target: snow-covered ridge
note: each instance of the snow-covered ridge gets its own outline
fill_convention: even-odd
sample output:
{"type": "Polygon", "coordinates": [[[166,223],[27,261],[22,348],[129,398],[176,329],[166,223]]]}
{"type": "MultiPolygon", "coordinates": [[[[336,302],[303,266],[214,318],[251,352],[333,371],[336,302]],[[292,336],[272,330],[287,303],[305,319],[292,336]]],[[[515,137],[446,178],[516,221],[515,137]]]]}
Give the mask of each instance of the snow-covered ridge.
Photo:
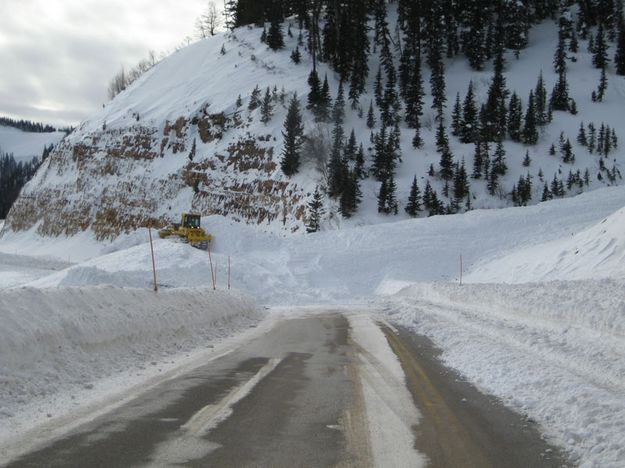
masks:
{"type": "MultiPolygon", "coordinates": [[[[306,216],[306,204],[316,185],[324,185],[323,162],[309,158],[295,177],[286,178],[279,167],[286,102],[296,92],[303,104],[308,93],[307,76],[313,64],[305,52],[301,64],[291,63],[290,53],[297,43],[296,37],[285,37],[286,48],[276,53],[260,42],[261,29],[246,27],[203,40],[175,53],[155,66],[70,135],[25,189],[4,229],[22,232],[35,227],[45,236],[73,235],[91,229],[98,239],[109,239],[150,224],[158,226],[177,219],[182,211],[197,210],[204,215],[219,214],[275,232],[302,232],[306,216]],[[273,117],[266,125],[260,121],[260,110],[248,111],[249,96],[255,87],[276,89],[273,117]],[[242,107],[235,106],[238,94],[242,99],[242,107]],[[191,156],[194,140],[196,152],[191,156]]],[[[567,75],[571,96],[577,103],[578,115],[556,112],[552,123],[542,129],[538,144],[530,147],[506,140],[508,173],[500,179],[500,194],[488,196],[485,180],[471,180],[472,208],[498,208],[512,204],[510,192],[520,176],[532,178],[532,205],[541,199],[544,184],[589,170],[589,184],[572,183],[567,196],[613,184],[621,184],[620,176],[610,182],[597,155],[575,142],[579,125],[609,123],[622,138],[618,119],[625,101],[623,79],[608,70],[610,84],[603,103],[591,102],[589,84],[599,79],[583,40],[567,75]],[[557,145],[561,134],[572,141],[576,161],[565,164],[559,154],[549,156],[550,145],[557,145]],[[531,165],[521,165],[528,149],[531,165]]],[[[444,186],[439,177],[427,175],[430,165],[438,168],[433,111],[427,95],[422,133],[425,145],[417,151],[411,145],[413,131],[402,124],[402,156],[395,179],[400,210],[398,216],[378,215],[376,198],[381,185],[372,178],[362,181],[363,202],[351,220],[340,219],[335,202],[327,200],[325,228],[392,222],[408,218],[402,209],[415,173],[422,191],[428,179],[439,194],[444,186]]],[[[506,79],[510,91],[516,91],[525,103],[541,69],[548,91],[558,79],[551,64],[557,40],[557,26],[549,21],[532,28],[529,47],[516,60],[511,52],[506,58],[506,79]]],[[[470,69],[464,57],[445,62],[448,97],[447,122],[456,92],[463,96],[471,79],[478,102],[485,100],[493,69],[489,66],[479,72],[470,69]]],[[[354,128],[357,141],[365,146],[367,166],[372,162],[371,130],[366,127],[364,114],[373,97],[373,83],[379,57],[372,53],[367,91],[361,98],[361,109],[346,109],[345,130],[347,135],[354,128]]],[[[304,111],[305,134],[329,139],[330,125],[315,123],[310,112],[304,111]]],[[[464,160],[470,172],[474,148],[451,138],[451,149],[457,162],[464,160]]],[[[319,64],[319,75],[328,75],[331,96],[336,96],[339,80],[327,64],[319,64]]],[[[603,161],[607,169],[621,170],[622,145],[603,161]]]]}
{"type": "Polygon", "coordinates": [[[41,133],[25,132],[15,128],[0,126],[0,151],[4,153],[12,154],[17,161],[24,161],[31,160],[34,156],[40,159],[45,146],[56,145],[66,134],[60,131],[49,133],[41,133]]]}

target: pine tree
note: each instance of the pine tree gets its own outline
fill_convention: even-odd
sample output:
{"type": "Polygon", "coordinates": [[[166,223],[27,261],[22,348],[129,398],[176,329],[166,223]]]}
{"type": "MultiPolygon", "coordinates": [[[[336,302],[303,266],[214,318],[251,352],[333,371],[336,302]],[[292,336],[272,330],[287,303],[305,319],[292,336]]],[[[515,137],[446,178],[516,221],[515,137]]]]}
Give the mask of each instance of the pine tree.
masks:
{"type": "Polygon", "coordinates": [[[524,124],[522,132],[522,139],[523,143],[529,145],[533,145],[537,143],[538,139],[538,132],[536,124],[536,113],[535,100],[534,96],[533,91],[530,91],[528,102],[528,107],[526,112],[524,124]]]}
{"type": "Polygon", "coordinates": [[[398,203],[396,197],[396,183],[395,185],[393,174],[391,173],[387,182],[386,197],[386,214],[393,214],[398,215],[398,203]]]}
{"type": "Polygon", "coordinates": [[[537,125],[542,126],[549,122],[547,107],[547,93],[544,82],[542,71],[541,71],[534,90],[534,94],[536,111],[536,121],[537,125]]]}
{"type": "Polygon", "coordinates": [[[522,165],[525,167],[529,167],[531,164],[531,159],[529,154],[529,150],[527,150],[523,160],[522,165]]]}
{"type": "Polygon", "coordinates": [[[553,197],[547,183],[545,182],[542,195],[541,201],[544,202],[552,199],[553,197]]]}
{"type": "Polygon", "coordinates": [[[459,93],[457,93],[453,110],[452,115],[452,135],[457,137],[461,135],[462,117],[462,109],[460,101],[460,97],[459,93]]]}
{"type": "Polygon", "coordinates": [[[329,86],[327,75],[324,78],[323,84],[320,91],[319,98],[316,115],[318,121],[323,122],[328,122],[331,116],[330,113],[331,103],[332,105],[329,86]]]}
{"type": "Polygon", "coordinates": [[[521,142],[521,132],[523,116],[522,111],[522,104],[516,93],[517,92],[513,92],[509,102],[508,117],[508,132],[512,140],[517,142],[521,142]]]}
{"type": "Polygon", "coordinates": [[[498,178],[498,174],[494,171],[491,171],[488,178],[487,187],[489,194],[493,196],[496,194],[497,189],[499,186],[498,178]]]}
{"type": "Polygon", "coordinates": [[[266,125],[271,119],[273,115],[273,108],[271,92],[269,86],[266,90],[264,97],[261,103],[261,121],[266,125]]]}
{"type": "Polygon", "coordinates": [[[423,113],[423,99],[424,97],[423,82],[421,70],[421,63],[420,54],[417,48],[417,50],[411,78],[410,76],[406,88],[406,94],[405,98],[406,104],[406,121],[409,127],[414,129],[419,130],[421,126],[420,119],[423,113]]]}
{"type": "Polygon", "coordinates": [[[332,111],[332,118],[334,123],[337,124],[342,125],[344,121],[345,113],[345,100],[344,96],[343,83],[339,82],[339,87],[332,111]]]}
{"type": "Polygon", "coordinates": [[[375,79],[374,88],[374,93],[376,104],[380,109],[383,104],[383,93],[382,74],[382,70],[379,66],[375,79]]]}
{"type": "Polygon", "coordinates": [[[351,130],[350,136],[344,148],[343,157],[344,161],[355,161],[356,159],[358,148],[354,129],[351,130]]]}
{"type": "Polygon", "coordinates": [[[261,103],[260,98],[261,93],[260,89],[257,85],[252,92],[248,106],[248,110],[251,112],[259,107],[261,103]]]}
{"type": "Polygon", "coordinates": [[[475,147],[473,161],[473,167],[472,178],[476,179],[480,179],[482,176],[483,160],[484,156],[482,150],[483,146],[481,142],[476,142],[475,147]]]}
{"type": "Polygon", "coordinates": [[[616,47],[616,51],[615,55],[614,60],[617,75],[625,75],[625,20],[621,14],[618,24],[618,37],[616,47]]]}
{"type": "Polygon", "coordinates": [[[565,163],[574,163],[575,159],[575,157],[572,150],[572,145],[569,139],[567,137],[567,139],[562,147],[562,161],[565,163]]]}
{"type": "Polygon", "coordinates": [[[362,143],[361,143],[356,154],[356,163],[354,169],[355,176],[363,180],[366,176],[365,168],[364,149],[362,143]]]}
{"type": "Polygon", "coordinates": [[[578,144],[582,146],[588,146],[588,143],[585,130],[584,123],[582,122],[581,121],[577,139],[578,144]]]}
{"type": "Polygon", "coordinates": [[[282,28],[281,23],[281,18],[275,15],[270,24],[270,28],[267,34],[267,44],[271,49],[276,50],[282,49],[284,46],[284,40],[282,28]]]}
{"type": "Polygon", "coordinates": [[[497,144],[493,159],[491,173],[495,173],[502,176],[506,174],[507,170],[506,158],[506,154],[503,142],[499,141],[497,144]]]}
{"type": "Polygon", "coordinates": [[[299,64],[301,61],[301,54],[299,50],[299,47],[296,47],[293,51],[290,58],[294,62],[292,63],[299,64]]]}
{"type": "Polygon", "coordinates": [[[608,54],[608,45],[606,40],[602,22],[600,23],[598,29],[595,41],[594,50],[592,61],[595,68],[601,69],[605,69],[607,65],[610,60],[608,54]]]}
{"type": "Polygon", "coordinates": [[[317,186],[312,199],[308,204],[308,213],[309,213],[307,226],[306,233],[311,233],[318,232],[320,228],[320,221],[325,212],[323,208],[323,197],[317,186]]]}
{"type": "Polygon", "coordinates": [[[439,164],[440,168],[440,177],[447,182],[453,178],[453,157],[449,145],[443,122],[439,119],[439,125],[437,131],[437,150],[440,155],[440,160],[439,164]]]}
{"type": "Polygon", "coordinates": [[[506,87],[506,80],[503,73],[505,64],[503,56],[503,51],[500,50],[495,59],[495,71],[489,89],[487,101],[484,107],[484,111],[481,116],[481,128],[483,138],[487,141],[497,141],[505,139],[507,123],[507,109],[506,102],[509,92],[506,87]]]}
{"type": "Polygon", "coordinates": [[[369,110],[368,110],[366,123],[368,128],[371,129],[375,128],[376,122],[373,105],[373,101],[370,102],[369,110]]]}
{"type": "Polygon", "coordinates": [[[607,90],[608,82],[606,71],[606,68],[602,68],[601,71],[600,81],[598,87],[597,92],[593,94],[594,99],[592,100],[598,102],[602,102],[604,98],[606,90],[607,90]]]}
{"type": "Polygon", "coordinates": [[[296,93],[290,101],[286,119],[284,125],[283,135],[285,144],[282,153],[281,168],[285,175],[290,176],[298,172],[300,161],[300,152],[303,145],[304,131],[299,101],[296,93]]]}
{"type": "Polygon", "coordinates": [[[406,213],[411,217],[417,217],[422,210],[421,201],[421,196],[417,181],[417,177],[415,175],[412,183],[408,199],[408,202],[405,208],[406,213]]]}
{"type": "Polygon", "coordinates": [[[473,82],[470,81],[463,105],[463,113],[460,132],[460,138],[463,143],[474,143],[478,139],[479,133],[478,117],[473,88],[473,82]]]}
{"type": "Polygon", "coordinates": [[[456,167],[454,178],[454,182],[453,186],[454,192],[454,198],[457,206],[459,205],[461,200],[465,198],[469,193],[469,183],[465,166],[464,159],[460,165],[456,167]]]}
{"type": "Polygon", "coordinates": [[[314,68],[309,75],[308,79],[308,83],[310,88],[308,95],[308,108],[313,112],[316,116],[318,112],[318,108],[321,98],[321,83],[316,70],[314,68]]]}

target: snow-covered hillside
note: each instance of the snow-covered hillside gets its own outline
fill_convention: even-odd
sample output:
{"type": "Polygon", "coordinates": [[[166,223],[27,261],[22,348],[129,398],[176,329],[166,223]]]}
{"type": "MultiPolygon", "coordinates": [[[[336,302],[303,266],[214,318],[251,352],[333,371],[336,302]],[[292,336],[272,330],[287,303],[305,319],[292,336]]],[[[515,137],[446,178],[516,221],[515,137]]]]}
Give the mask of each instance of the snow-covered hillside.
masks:
{"type": "MultiPolygon", "coordinates": [[[[306,155],[300,173],[289,179],[278,165],[283,144],[282,128],[288,99],[296,92],[304,105],[309,89],[307,78],[313,62],[305,52],[301,64],[292,63],[289,55],[298,43],[295,23],[293,37],[285,36],[286,46],[282,51],[273,51],[259,41],[261,29],[248,26],[201,41],[176,52],[153,68],[69,136],[26,188],[9,219],[5,229],[24,231],[36,226],[45,235],[73,234],[91,228],[99,239],[110,238],[149,224],[162,225],[179,217],[180,212],[193,209],[205,215],[220,214],[273,231],[302,232],[307,214],[306,206],[316,185],[326,185],[324,166],[327,156],[317,145],[314,156],[306,155]],[[253,88],[273,90],[273,116],[267,124],[260,121],[260,109],[247,110],[253,88]],[[240,109],[236,104],[238,94],[242,99],[240,109]]],[[[570,95],[577,103],[577,115],[555,111],[553,122],[543,127],[537,145],[527,146],[509,141],[505,143],[507,170],[494,197],[488,194],[485,180],[471,180],[471,207],[480,208],[511,206],[510,192],[521,176],[529,175],[532,185],[530,205],[540,201],[545,184],[550,185],[555,176],[565,184],[572,177],[570,186],[564,190],[566,196],[621,182],[622,149],[613,148],[609,156],[603,158],[575,142],[580,125],[611,125],[618,137],[622,131],[617,119],[625,103],[625,81],[608,69],[609,85],[604,102],[592,102],[590,92],[598,81],[599,71],[593,68],[586,41],[580,40],[579,50],[567,60],[570,95]],[[571,140],[575,161],[564,163],[558,151],[561,136],[571,140]],[[522,164],[527,152],[531,161],[528,167],[522,164]],[[556,155],[549,155],[550,146],[556,146],[556,155]]],[[[363,201],[354,218],[345,221],[337,212],[337,203],[326,199],[325,228],[397,221],[407,217],[403,210],[415,174],[422,191],[427,181],[440,195],[444,185],[438,175],[428,176],[430,165],[438,169],[439,155],[436,151],[434,112],[429,93],[425,98],[422,134],[425,145],[416,151],[411,144],[414,131],[401,124],[401,159],[396,172],[397,196],[400,207],[398,215],[379,215],[376,208],[380,184],[370,177],[362,182],[363,201]]],[[[552,64],[559,31],[552,20],[532,27],[529,45],[516,60],[512,51],[506,55],[506,78],[509,91],[516,91],[525,105],[541,71],[548,91],[558,79],[552,64]]],[[[473,71],[463,56],[446,61],[447,110],[445,119],[449,127],[455,94],[463,96],[472,80],[478,105],[485,101],[493,70],[490,64],[482,71],[473,71]]],[[[366,127],[367,108],[374,100],[373,85],[379,57],[371,53],[369,80],[358,109],[346,108],[345,131],[355,130],[357,141],[365,146],[367,168],[372,165],[371,130],[366,127]]],[[[309,111],[303,112],[306,136],[330,143],[331,124],[317,124],[309,111]]],[[[470,175],[474,148],[452,136],[450,144],[456,163],[464,160],[470,175]]],[[[323,62],[318,69],[320,76],[328,75],[331,96],[337,95],[338,76],[323,62]]],[[[429,68],[424,65],[424,82],[428,82],[429,68]]],[[[394,21],[394,9],[390,5],[389,20],[394,21]]]]}
{"type": "Polygon", "coordinates": [[[14,128],[4,126],[0,126],[0,152],[12,154],[17,161],[29,161],[34,157],[41,158],[44,148],[51,145],[55,145],[65,136],[64,132],[41,133],[27,132],[14,128]]]}

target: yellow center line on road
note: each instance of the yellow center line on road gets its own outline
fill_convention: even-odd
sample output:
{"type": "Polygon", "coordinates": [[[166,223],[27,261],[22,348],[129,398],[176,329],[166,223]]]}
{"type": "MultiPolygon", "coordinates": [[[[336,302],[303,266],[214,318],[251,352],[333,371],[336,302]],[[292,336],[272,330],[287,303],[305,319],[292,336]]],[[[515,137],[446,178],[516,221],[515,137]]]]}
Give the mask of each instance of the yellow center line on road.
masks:
{"type": "Polygon", "coordinates": [[[396,355],[404,371],[407,385],[417,405],[423,412],[423,420],[417,430],[417,448],[425,453],[430,459],[432,467],[468,467],[485,468],[494,466],[458,418],[450,408],[423,367],[419,363],[411,351],[404,345],[399,337],[386,325],[378,324],[385,335],[392,350],[396,355]]]}

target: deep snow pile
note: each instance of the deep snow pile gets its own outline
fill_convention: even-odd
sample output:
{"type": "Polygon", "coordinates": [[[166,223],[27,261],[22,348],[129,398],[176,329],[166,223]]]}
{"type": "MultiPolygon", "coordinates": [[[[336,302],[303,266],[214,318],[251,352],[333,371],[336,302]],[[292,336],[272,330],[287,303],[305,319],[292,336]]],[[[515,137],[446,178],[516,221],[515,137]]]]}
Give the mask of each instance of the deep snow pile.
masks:
{"type": "MultiPolygon", "coordinates": [[[[403,284],[421,281],[456,280],[459,275],[459,258],[461,254],[470,278],[494,261],[490,273],[497,282],[512,282],[517,271],[505,263],[499,268],[499,258],[549,243],[567,243],[574,236],[585,236],[584,231],[599,229],[607,223],[614,226],[602,241],[584,251],[585,259],[576,264],[575,274],[585,278],[597,277],[599,273],[596,266],[606,243],[614,246],[610,259],[620,259],[618,220],[624,214],[619,211],[625,204],[625,187],[613,187],[584,194],[576,198],[552,201],[529,207],[498,210],[476,210],[460,216],[443,216],[325,232],[307,236],[277,236],[219,217],[204,218],[203,226],[214,235],[213,258],[219,286],[226,287],[228,256],[232,266],[232,286],[249,292],[259,303],[272,304],[348,301],[378,292],[388,292],[389,283],[403,284]],[[608,217],[613,221],[602,223],[608,217]]],[[[73,240],[60,238],[53,240],[38,237],[35,233],[6,235],[0,244],[0,252],[31,251],[65,260],[70,255],[89,259],[29,284],[39,287],[74,286],[101,284],[149,288],[152,280],[150,251],[147,230],[140,230],[111,244],[97,243],[86,234],[73,240]]],[[[167,240],[155,240],[157,281],[164,287],[210,286],[209,256],[205,252],[167,240]]],[[[571,270],[556,262],[546,269],[550,272],[536,279],[570,279],[571,270]]],[[[606,276],[625,277],[625,271],[619,262],[610,260],[606,276]]],[[[520,257],[538,264],[540,260],[552,258],[543,252],[541,257],[520,257]]]]}
{"type": "Polygon", "coordinates": [[[388,318],[432,339],[442,350],[442,359],[486,392],[499,396],[504,402],[540,423],[547,434],[571,453],[583,467],[621,467],[625,456],[625,315],[625,282],[604,280],[597,281],[538,283],[514,286],[506,285],[476,285],[426,284],[409,286],[383,303],[388,318]]]}
{"type": "Polygon", "coordinates": [[[470,282],[499,282],[519,283],[534,281],[568,279],[566,280],[620,277],[625,277],[625,207],[587,228],[568,237],[521,248],[493,260],[483,262],[475,267],[466,279],[470,282]],[[502,272],[507,273],[502,279],[502,272]]]}
{"type": "Polygon", "coordinates": [[[106,287],[47,289],[22,288],[2,291],[0,302],[0,417],[4,422],[0,431],[0,439],[30,423],[21,416],[40,405],[48,411],[55,405],[72,405],[74,396],[87,391],[99,396],[99,382],[115,375],[126,376],[118,385],[127,386],[141,376],[146,367],[162,368],[183,354],[199,347],[205,347],[256,323],[262,317],[255,305],[239,293],[196,289],[163,290],[156,293],[147,290],[106,287]]]}
{"type": "Polygon", "coordinates": [[[41,133],[25,132],[15,128],[0,126],[0,151],[4,153],[12,154],[17,161],[27,161],[35,157],[40,159],[44,148],[50,145],[55,145],[65,136],[64,132],[41,133]]]}

